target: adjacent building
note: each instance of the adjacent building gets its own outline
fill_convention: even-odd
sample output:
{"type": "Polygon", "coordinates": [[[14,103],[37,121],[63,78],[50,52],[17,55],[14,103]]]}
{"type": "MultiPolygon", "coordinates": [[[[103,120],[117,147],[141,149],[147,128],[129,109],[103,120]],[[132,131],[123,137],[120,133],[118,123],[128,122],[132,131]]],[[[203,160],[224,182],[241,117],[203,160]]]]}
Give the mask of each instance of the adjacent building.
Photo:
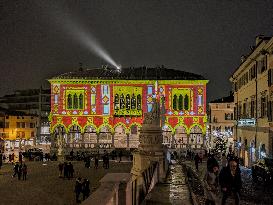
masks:
{"type": "Polygon", "coordinates": [[[50,141],[50,137],[49,126],[48,116],[50,112],[50,89],[41,89],[43,88],[38,89],[17,90],[13,94],[7,95],[0,97],[0,106],[9,110],[12,110],[21,111],[29,115],[38,116],[38,121],[35,128],[37,129],[37,136],[34,136],[37,138],[36,142],[40,144],[41,143],[45,143],[50,141]]]}
{"type": "Polygon", "coordinates": [[[1,108],[0,111],[0,134],[3,141],[2,146],[2,151],[6,150],[22,149],[27,145],[33,146],[35,143],[37,132],[36,125],[37,127],[38,120],[38,116],[30,115],[23,112],[17,111],[12,111],[5,109],[1,108]]]}
{"type": "Polygon", "coordinates": [[[208,128],[208,148],[213,148],[215,140],[219,137],[224,139],[227,143],[227,147],[231,150],[233,150],[234,146],[233,136],[234,128],[234,107],[235,107],[233,95],[229,95],[231,96],[224,97],[210,102],[209,105],[209,114],[208,119],[209,117],[208,128]]]}
{"type": "Polygon", "coordinates": [[[111,147],[136,148],[139,143],[139,130],[142,126],[144,113],[152,111],[152,106],[156,100],[160,101],[162,119],[161,120],[164,138],[163,143],[170,147],[177,148],[184,147],[201,148],[204,143],[204,138],[206,131],[206,85],[209,81],[199,75],[179,70],[169,69],[163,67],[149,68],[145,67],[116,69],[104,67],[84,70],[62,74],[49,80],[51,87],[51,99],[50,128],[57,146],[64,144],[69,147],[111,147]]]}
{"type": "Polygon", "coordinates": [[[272,157],[272,109],[273,95],[272,88],[273,76],[272,72],[273,66],[273,38],[260,36],[256,36],[256,44],[247,56],[242,56],[240,66],[235,71],[230,78],[233,85],[235,107],[234,112],[236,123],[234,134],[236,142],[236,149],[239,156],[243,159],[245,166],[251,166],[252,163],[258,159],[264,157],[272,157]]]}

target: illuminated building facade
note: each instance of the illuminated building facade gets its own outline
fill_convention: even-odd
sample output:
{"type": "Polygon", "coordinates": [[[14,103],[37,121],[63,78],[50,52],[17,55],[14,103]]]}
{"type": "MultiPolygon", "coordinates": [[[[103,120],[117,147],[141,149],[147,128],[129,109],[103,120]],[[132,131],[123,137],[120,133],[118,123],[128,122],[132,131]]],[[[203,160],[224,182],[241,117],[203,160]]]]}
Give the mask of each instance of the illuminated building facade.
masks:
{"type": "Polygon", "coordinates": [[[229,80],[233,83],[234,95],[234,101],[235,105],[234,116],[236,121],[236,125],[234,130],[234,134],[236,142],[236,147],[238,155],[243,159],[245,166],[250,166],[258,159],[265,157],[272,157],[272,139],[273,135],[272,128],[272,119],[273,91],[272,93],[273,76],[272,72],[273,66],[273,54],[273,37],[256,36],[256,45],[248,55],[242,57],[242,61],[240,65],[233,74],[229,80]]]}
{"type": "Polygon", "coordinates": [[[234,145],[233,139],[234,121],[234,100],[233,95],[225,97],[215,100],[211,101],[209,104],[209,115],[208,117],[209,121],[208,126],[208,131],[209,143],[208,147],[214,147],[214,142],[218,137],[223,138],[225,139],[227,143],[227,147],[233,149],[234,145]]]}
{"type": "Polygon", "coordinates": [[[84,70],[62,74],[49,80],[51,87],[51,102],[50,129],[56,146],[60,139],[63,141],[66,147],[74,148],[79,147],[91,148],[95,147],[108,148],[112,147],[121,148],[136,148],[139,143],[139,130],[142,125],[144,113],[151,111],[155,99],[160,100],[162,115],[163,142],[169,146],[175,148],[184,147],[201,148],[204,142],[204,136],[206,132],[206,85],[208,81],[199,75],[182,71],[163,68],[165,67],[151,68],[142,67],[138,68],[124,68],[120,71],[112,68],[100,68],[84,70]]]}

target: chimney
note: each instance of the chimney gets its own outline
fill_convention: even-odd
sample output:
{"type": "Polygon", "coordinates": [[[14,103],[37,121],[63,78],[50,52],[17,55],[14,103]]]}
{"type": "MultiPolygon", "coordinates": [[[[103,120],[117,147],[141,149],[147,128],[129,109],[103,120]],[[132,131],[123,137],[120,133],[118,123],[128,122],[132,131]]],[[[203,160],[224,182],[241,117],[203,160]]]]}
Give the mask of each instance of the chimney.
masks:
{"type": "Polygon", "coordinates": [[[256,47],[263,39],[264,35],[260,35],[256,36],[255,42],[256,40],[256,47]]]}
{"type": "Polygon", "coordinates": [[[243,54],[241,57],[241,63],[243,63],[246,59],[246,58],[243,54]]]}

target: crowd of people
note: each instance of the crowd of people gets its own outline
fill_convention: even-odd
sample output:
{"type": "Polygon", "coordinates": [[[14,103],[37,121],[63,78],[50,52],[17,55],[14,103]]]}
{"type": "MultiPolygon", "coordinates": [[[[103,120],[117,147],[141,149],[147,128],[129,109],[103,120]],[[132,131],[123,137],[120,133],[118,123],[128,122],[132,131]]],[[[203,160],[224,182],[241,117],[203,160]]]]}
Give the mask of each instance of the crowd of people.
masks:
{"type": "Polygon", "coordinates": [[[228,155],[222,154],[221,161],[221,166],[215,158],[213,154],[208,154],[207,165],[207,170],[204,176],[204,188],[206,199],[206,205],[219,205],[217,204],[225,205],[228,198],[233,196],[235,205],[239,205],[240,197],[240,190],[242,186],[241,173],[239,166],[239,162],[238,158],[233,155],[235,154],[229,153],[228,155]]]}
{"type": "Polygon", "coordinates": [[[22,163],[18,163],[18,162],[14,165],[13,169],[14,173],[13,173],[12,177],[16,177],[17,174],[18,180],[21,180],[21,176],[23,180],[26,180],[27,178],[27,166],[24,162],[24,164],[22,163]]]}

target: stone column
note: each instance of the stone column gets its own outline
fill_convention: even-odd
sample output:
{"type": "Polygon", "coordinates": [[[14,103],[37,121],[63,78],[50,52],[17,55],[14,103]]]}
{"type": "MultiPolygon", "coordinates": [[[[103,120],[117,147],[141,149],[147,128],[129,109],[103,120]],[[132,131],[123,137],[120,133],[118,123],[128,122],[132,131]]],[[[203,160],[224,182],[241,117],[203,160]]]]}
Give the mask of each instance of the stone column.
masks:
{"type": "Polygon", "coordinates": [[[114,140],[115,132],[113,132],[111,133],[112,139],[112,147],[114,147],[114,140]]]}
{"type": "Polygon", "coordinates": [[[206,134],[202,134],[203,143],[201,147],[203,147],[204,149],[205,145],[205,138],[206,134]]]}
{"type": "Polygon", "coordinates": [[[175,133],[173,134],[172,132],[171,139],[171,148],[174,148],[174,141],[175,137],[174,139],[175,133]]]}
{"type": "Polygon", "coordinates": [[[98,132],[96,133],[97,137],[97,148],[99,148],[99,140],[100,132],[98,132]]]}
{"type": "Polygon", "coordinates": [[[126,133],[127,143],[127,148],[129,148],[129,139],[130,133],[126,133]]]}

